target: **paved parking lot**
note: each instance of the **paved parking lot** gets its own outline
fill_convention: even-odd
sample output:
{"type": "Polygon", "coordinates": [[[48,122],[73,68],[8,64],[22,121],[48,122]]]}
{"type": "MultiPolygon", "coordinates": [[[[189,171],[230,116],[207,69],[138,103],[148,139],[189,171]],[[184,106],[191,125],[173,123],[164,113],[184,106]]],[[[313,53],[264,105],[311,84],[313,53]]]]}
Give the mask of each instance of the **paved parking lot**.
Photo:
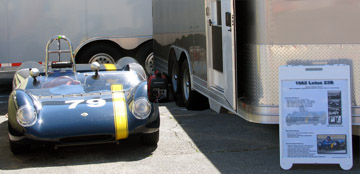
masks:
{"type": "Polygon", "coordinates": [[[350,171],[344,171],[337,165],[295,165],[291,171],[284,171],[280,169],[279,160],[278,126],[255,124],[245,121],[239,117],[231,114],[217,114],[211,110],[199,111],[191,111],[178,107],[172,102],[160,105],[161,118],[160,141],[156,147],[150,147],[142,146],[138,137],[132,137],[117,144],[111,144],[71,147],[64,147],[56,150],[51,147],[34,146],[31,153],[15,156],[10,152],[7,134],[7,120],[4,116],[7,111],[6,99],[9,91],[2,91],[0,97],[0,173],[126,173],[360,173],[359,150],[359,138],[354,136],[354,168],[350,171]]]}

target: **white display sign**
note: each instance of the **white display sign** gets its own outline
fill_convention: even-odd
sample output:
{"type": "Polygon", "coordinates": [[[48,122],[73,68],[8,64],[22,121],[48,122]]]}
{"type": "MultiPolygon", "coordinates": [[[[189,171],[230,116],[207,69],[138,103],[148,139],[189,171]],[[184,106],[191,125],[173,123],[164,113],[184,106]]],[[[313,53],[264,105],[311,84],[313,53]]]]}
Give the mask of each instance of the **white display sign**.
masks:
{"type": "Polygon", "coordinates": [[[351,169],[353,164],[352,145],[351,118],[350,73],[350,67],[346,65],[323,65],[321,66],[283,66],[279,68],[280,116],[279,120],[280,128],[280,164],[282,168],[287,170],[291,168],[293,164],[339,164],[342,169],[347,170],[351,169]]]}

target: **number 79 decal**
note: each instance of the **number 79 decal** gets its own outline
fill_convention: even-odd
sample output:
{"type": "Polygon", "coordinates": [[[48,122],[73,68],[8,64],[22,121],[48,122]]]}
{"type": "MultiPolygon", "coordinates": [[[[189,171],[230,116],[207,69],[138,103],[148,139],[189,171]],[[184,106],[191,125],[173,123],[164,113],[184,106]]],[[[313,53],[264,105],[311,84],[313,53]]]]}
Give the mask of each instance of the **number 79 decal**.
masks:
{"type": "MultiPolygon", "coordinates": [[[[87,106],[90,107],[101,107],[105,105],[106,103],[106,101],[102,99],[88,99],[90,100],[86,100],[87,106]]],[[[65,101],[66,105],[67,104],[71,103],[68,108],[69,109],[76,109],[77,106],[81,103],[85,102],[85,100],[68,100],[70,101],[65,101]]]]}

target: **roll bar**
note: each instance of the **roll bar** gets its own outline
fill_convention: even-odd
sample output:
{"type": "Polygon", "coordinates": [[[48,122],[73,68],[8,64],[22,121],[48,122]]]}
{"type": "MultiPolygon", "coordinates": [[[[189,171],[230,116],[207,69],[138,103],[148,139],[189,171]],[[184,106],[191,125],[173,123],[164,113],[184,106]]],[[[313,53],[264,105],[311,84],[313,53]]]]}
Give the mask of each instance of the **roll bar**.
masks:
{"type": "Polygon", "coordinates": [[[72,67],[74,73],[76,72],[76,68],[74,55],[73,53],[72,44],[71,42],[66,36],[62,35],[58,35],[53,37],[47,42],[46,49],[45,68],[45,73],[46,77],[48,76],[48,72],[50,64],[49,57],[50,54],[58,54],[58,62],[60,62],[60,64],[64,65],[64,62],[61,62],[61,54],[64,53],[70,53],[70,61],[68,65],[69,66],[54,66],[55,68],[68,67],[72,67]],[[56,40],[58,41],[57,46],[58,44],[58,50],[49,50],[50,45],[55,41],[56,40]],[[63,40],[68,44],[69,48],[69,50],[62,50],[61,47],[61,40],[63,40]]]}

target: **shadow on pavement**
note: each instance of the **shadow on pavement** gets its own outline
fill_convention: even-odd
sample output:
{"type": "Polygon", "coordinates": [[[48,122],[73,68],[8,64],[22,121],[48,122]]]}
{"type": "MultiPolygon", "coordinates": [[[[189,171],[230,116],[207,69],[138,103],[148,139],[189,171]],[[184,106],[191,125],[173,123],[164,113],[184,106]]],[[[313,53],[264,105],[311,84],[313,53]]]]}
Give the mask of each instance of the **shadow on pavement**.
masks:
{"type": "Polygon", "coordinates": [[[8,102],[7,104],[9,93],[10,95],[11,91],[12,88],[10,84],[1,84],[0,82],[0,105],[4,106],[4,105],[7,107],[0,107],[0,116],[3,115],[5,115],[7,112],[7,108],[8,102]]]}
{"type": "Polygon", "coordinates": [[[18,169],[39,167],[68,166],[107,163],[123,161],[136,161],[144,159],[152,155],[157,147],[155,146],[150,147],[146,146],[142,146],[139,137],[129,137],[129,139],[122,141],[118,144],[106,144],[86,146],[63,147],[56,150],[52,147],[46,146],[38,146],[32,147],[31,153],[19,155],[13,155],[10,150],[7,131],[7,121],[0,123],[0,152],[3,152],[0,156],[0,170],[13,170],[18,169]]]}
{"type": "Polygon", "coordinates": [[[0,117],[8,113],[8,112],[7,108],[8,109],[7,105],[9,104],[7,103],[2,103],[2,104],[7,106],[5,107],[0,107],[0,117]]]}
{"type": "MultiPolygon", "coordinates": [[[[278,125],[268,125],[252,123],[246,121],[240,117],[232,114],[217,114],[211,110],[197,111],[184,111],[184,108],[177,107],[174,103],[166,104],[166,105],[173,116],[178,123],[185,131],[195,144],[200,152],[204,154],[221,173],[326,173],[335,173],[348,172],[342,170],[339,165],[294,165],[290,171],[285,171],[280,168],[279,135],[279,129],[278,125]]],[[[355,136],[354,143],[354,164],[351,171],[357,173],[360,171],[359,158],[359,138],[355,136]]]]}

